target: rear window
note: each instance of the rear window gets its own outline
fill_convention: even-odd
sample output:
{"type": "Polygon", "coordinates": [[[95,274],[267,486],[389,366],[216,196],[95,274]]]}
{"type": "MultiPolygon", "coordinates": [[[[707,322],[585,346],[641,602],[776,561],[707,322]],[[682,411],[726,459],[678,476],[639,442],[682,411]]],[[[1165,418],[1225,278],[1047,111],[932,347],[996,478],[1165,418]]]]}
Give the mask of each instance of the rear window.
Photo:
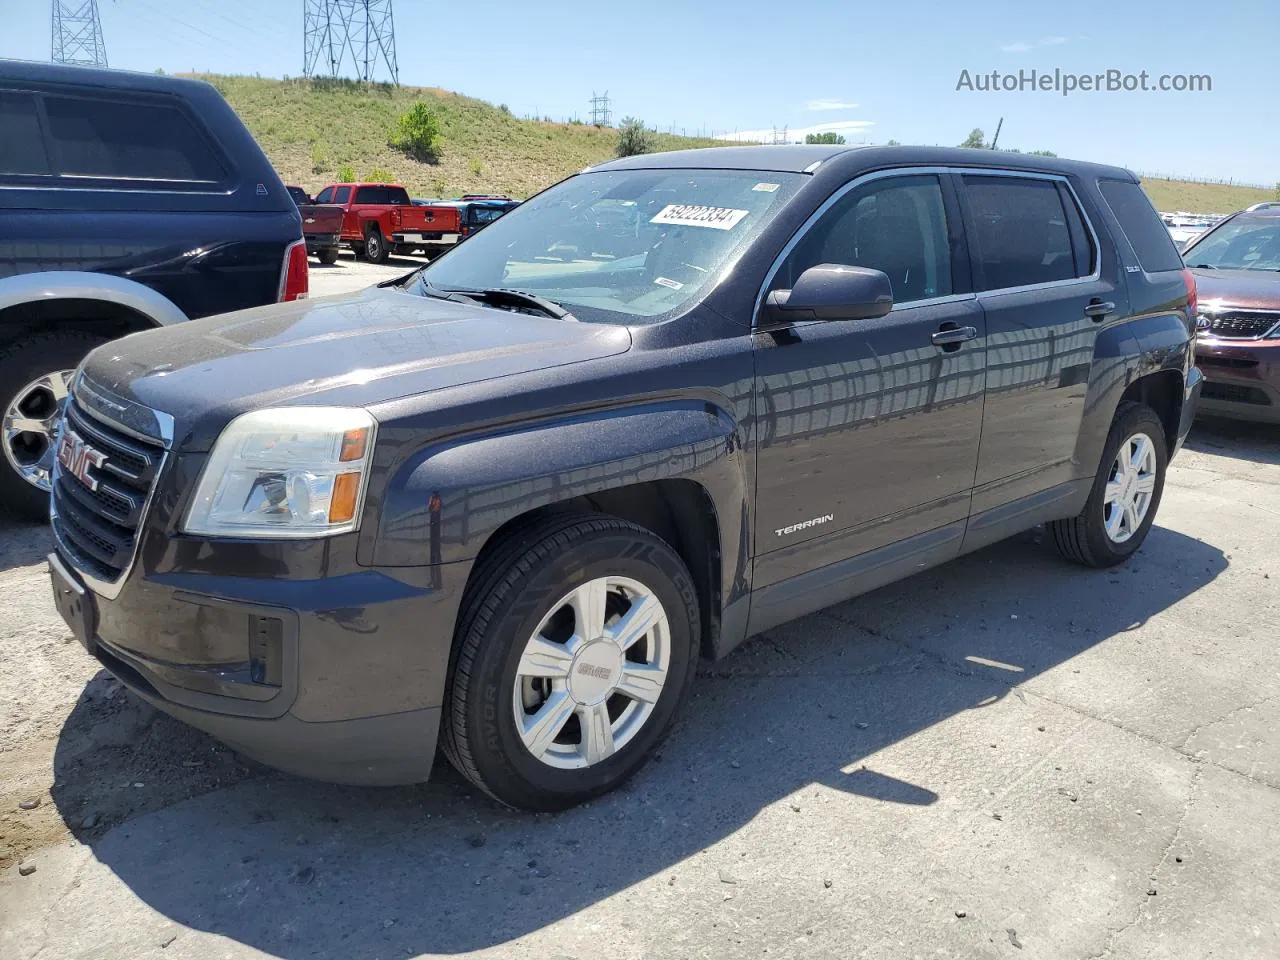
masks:
{"type": "Polygon", "coordinates": [[[980,289],[989,290],[1068,280],[1088,274],[1089,255],[1083,250],[1078,257],[1073,244],[1073,234],[1083,234],[1083,228],[1073,229],[1076,212],[1072,209],[1070,219],[1055,181],[998,176],[964,176],[964,189],[972,220],[971,245],[979,270],[980,289]]]}
{"type": "Polygon", "coordinates": [[[43,97],[55,163],[61,175],[118,179],[160,180],[182,182],[218,182],[227,175],[214,146],[189,117],[176,105],[77,98],[47,95],[43,97]]]}
{"type": "Polygon", "coordinates": [[[1143,270],[1149,273],[1182,269],[1183,261],[1168,232],[1145,193],[1138,184],[1122,181],[1100,180],[1099,188],[1123,230],[1143,270]]]}
{"type": "Polygon", "coordinates": [[[0,90],[0,174],[35,175],[48,175],[51,171],[40,130],[37,108],[34,96],[30,94],[0,90]]]}

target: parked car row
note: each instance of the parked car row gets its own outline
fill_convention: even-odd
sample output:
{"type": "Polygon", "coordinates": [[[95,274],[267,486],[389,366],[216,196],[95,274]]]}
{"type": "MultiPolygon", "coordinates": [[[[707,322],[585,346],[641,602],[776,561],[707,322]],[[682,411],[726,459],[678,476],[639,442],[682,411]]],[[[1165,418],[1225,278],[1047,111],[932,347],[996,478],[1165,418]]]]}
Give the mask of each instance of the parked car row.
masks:
{"type": "Polygon", "coordinates": [[[384,263],[392,255],[422,254],[434,258],[500,217],[518,203],[509,197],[469,195],[456,199],[413,200],[400,184],[374,183],[338,183],[324,186],[313,200],[301,186],[288,187],[299,204],[309,251],[316,251],[321,263],[335,263],[341,243],[350,247],[356,255],[375,263],[384,263]]]}

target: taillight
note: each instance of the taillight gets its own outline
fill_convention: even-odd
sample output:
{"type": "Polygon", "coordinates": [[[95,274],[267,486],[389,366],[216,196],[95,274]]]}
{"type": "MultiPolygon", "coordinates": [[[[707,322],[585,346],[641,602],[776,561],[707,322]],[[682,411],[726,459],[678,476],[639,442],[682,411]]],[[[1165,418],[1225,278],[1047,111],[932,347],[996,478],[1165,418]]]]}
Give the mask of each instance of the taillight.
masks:
{"type": "Polygon", "coordinates": [[[288,247],[285,254],[279,297],[280,302],[287,302],[306,298],[309,291],[309,282],[307,252],[304,240],[297,240],[288,247]]]}
{"type": "Polygon", "coordinates": [[[1190,269],[1184,268],[1182,272],[1188,295],[1188,309],[1194,321],[1198,309],[1198,297],[1196,279],[1190,269]]]}

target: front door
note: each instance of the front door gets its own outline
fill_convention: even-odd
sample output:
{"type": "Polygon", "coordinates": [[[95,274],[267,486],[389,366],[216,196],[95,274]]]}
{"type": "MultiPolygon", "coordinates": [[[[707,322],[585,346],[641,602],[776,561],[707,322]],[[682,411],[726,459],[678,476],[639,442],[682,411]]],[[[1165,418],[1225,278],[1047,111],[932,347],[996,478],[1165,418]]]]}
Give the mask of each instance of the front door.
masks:
{"type": "Polygon", "coordinates": [[[880,319],[802,322],[779,331],[756,333],[757,473],[754,587],[758,589],[838,561],[966,520],[979,445],[984,385],[985,342],[983,314],[971,292],[955,197],[937,175],[881,175],[846,189],[803,234],[770,283],[771,289],[788,289],[805,269],[824,262],[880,268],[891,277],[895,306],[880,319]]]}

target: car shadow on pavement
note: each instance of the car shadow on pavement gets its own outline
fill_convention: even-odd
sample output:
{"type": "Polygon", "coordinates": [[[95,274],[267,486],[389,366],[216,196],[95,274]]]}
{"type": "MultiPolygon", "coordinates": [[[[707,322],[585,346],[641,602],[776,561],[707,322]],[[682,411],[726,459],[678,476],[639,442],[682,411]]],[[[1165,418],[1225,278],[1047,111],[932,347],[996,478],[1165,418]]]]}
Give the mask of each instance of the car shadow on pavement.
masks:
{"type": "Polygon", "coordinates": [[[53,540],[52,533],[47,523],[19,522],[4,518],[0,522],[0,572],[41,563],[53,549],[53,540]]]}
{"type": "Polygon", "coordinates": [[[1280,424],[1264,424],[1201,416],[1197,418],[1185,444],[1187,448],[1198,452],[1245,459],[1261,464],[1280,465],[1280,424]]]}
{"type": "MultiPolygon", "coordinates": [[[[877,769],[877,752],[966,711],[981,710],[1049,670],[1107,670],[1098,659],[1081,656],[1100,643],[1125,644],[1125,634],[1200,589],[1228,568],[1223,552],[1209,544],[1157,526],[1140,552],[1124,567],[1099,573],[1059,561],[1041,532],[1031,533],[764,634],[721,662],[703,665],[683,718],[653,762],[623,789],[583,807],[556,815],[526,815],[497,807],[440,762],[430,785],[380,790],[328,786],[267,772],[80,839],[137,897],[169,920],[284,958],[374,958],[427,952],[456,953],[500,945],[559,921],[657,874],[682,897],[703,898],[715,866],[699,855],[758,817],[821,817],[823,788],[857,796],[870,812],[885,804],[919,807],[949,796],[956,786],[932,781],[927,767],[916,784],[877,769]]],[[[193,772],[181,764],[191,745],[182,745],[154,777],[182,778],[193,772]]],[[[128,752],[119,750],[116,769],[100,769],[103,784],[129,780],[128,752]]],[[[55,790],[62,817],[74,827],[84,808],[55,790]]],[[[75,759],[59,743],[54,776],[61,783],[75,759]]],[[[92,705],[82,701],[66,724],[69,731],[92,705]]],[[[1028,766],[1044,759],[1037,751],[1025,755],[1028,766]]],[[[990,746],[960,742],[956,750],[990,746]]]]}

